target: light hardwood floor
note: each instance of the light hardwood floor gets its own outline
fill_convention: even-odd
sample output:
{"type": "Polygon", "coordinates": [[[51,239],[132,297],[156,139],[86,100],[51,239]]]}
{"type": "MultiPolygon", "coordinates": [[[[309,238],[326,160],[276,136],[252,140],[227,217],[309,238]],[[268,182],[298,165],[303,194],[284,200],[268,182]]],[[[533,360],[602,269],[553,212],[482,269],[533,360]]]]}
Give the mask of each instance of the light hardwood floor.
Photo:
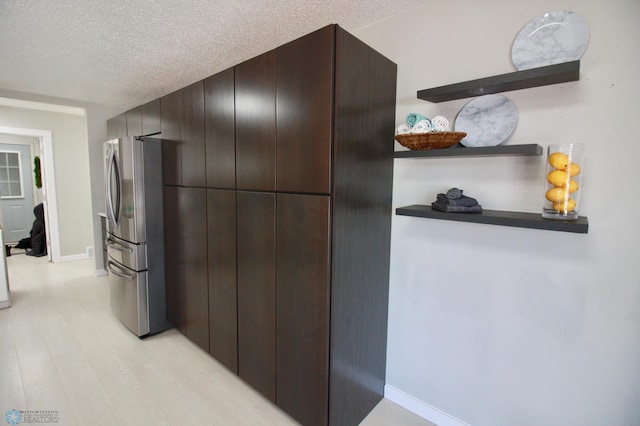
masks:
{"type": "MultiPolygon", "coordinates": [[[[7,410],[56,411],[61,425],[295,425],[293,420],[175,330],[140,340],[122,326],[110,311],[107,278],[93,276],[93,260],[53,264],[42,258],[34,258],[19,253],[7,258],[12,303],[12,307],[0,310],[0,413],[2,424],[7,410]]],[[[371,426],[394,425],[429,426],[433,424],[384,399],[361,424],[371,426]]]]}

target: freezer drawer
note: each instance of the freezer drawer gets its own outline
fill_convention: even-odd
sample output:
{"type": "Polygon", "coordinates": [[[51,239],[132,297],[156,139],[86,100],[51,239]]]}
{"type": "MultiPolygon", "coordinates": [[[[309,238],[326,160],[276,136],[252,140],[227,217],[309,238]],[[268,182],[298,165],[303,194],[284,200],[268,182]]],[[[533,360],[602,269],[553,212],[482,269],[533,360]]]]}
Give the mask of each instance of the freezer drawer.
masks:
{"type": "Polygon", "coordinates": [[[148,303],[147,294],[147,271],[135,272],[123,266],[111,259],[108,259],[107,268],[109,272],[110,300],[112,309],[120,321],[130,330],[138,336],[143,336],[150,333],[148,303]]]}
{"type": "Polygon", "coordinates": [[[118,238],[108,233],[105,242],[109,257],[115,261],[135,271],[142,271],[147,269],[147,244],[134,244],[118,238]]]}

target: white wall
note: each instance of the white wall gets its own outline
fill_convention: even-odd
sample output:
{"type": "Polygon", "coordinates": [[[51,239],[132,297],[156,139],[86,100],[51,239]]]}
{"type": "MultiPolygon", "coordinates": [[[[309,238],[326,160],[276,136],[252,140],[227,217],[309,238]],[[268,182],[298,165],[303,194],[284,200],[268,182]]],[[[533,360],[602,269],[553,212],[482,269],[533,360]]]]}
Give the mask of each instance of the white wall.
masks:
{"type": "MultiPolygon", "coordinates": [[[[586,144],[580,215],[588,216],[590,227],[587,235],[395,216],[393,220],[387,385],[415,399],[427,415],[445,412],[441,425],[450,416],[473,426],[552,425],[640,425],[640,265],[638,251],[640,201],[636,186],[639,181],[640,145],[635,131],[640,97],[640,25],[640,2],[634,0],[515,1],[511,0],[431,0],[422,7],[358,30],[354,34],[398,64],[397,124],[410,112],[447,116],[451,122],[469,99],[434,104],[416,99],[416,90],[515,71],[510,59],[511,44],[516,34],[530,19],[558,9],[575,11],[586,19],[592,32],[588,48],[581,61],[581,81],[505,93],[519,109],[519,123],[507,144],[579,142],[586,144]]],[[[446,159],[396,159],[394,179],[394,207],[430,203],[437,193],[457,185],[488,209],[540,212],[543,203],[544,157],[495,157],[446,159]]]]}

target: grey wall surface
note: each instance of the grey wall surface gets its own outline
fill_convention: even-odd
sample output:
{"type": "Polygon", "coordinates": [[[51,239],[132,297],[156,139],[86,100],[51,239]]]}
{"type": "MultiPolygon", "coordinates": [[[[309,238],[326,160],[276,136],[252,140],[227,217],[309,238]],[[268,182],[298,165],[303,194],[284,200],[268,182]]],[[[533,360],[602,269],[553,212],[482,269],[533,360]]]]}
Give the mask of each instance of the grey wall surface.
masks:
{"type": "MultiPolygon", "coordinates": [[[[451,423],[479,426],[546,425],[639,425],[640,419],[640,267],[638,249],[640,199],[631,195],[639,179],[640,147],[634,132],[638,112],[640,61],[638,53],[640,2],[628,0],[539,1],[485,0],[433,0],[422,7],[355,31],[355,35],[398,64],[397,126],[410,111],[430,117],[441,114],[453,122],[458,111],[473,98],[434,104],[416,99],[417,90],[517,71],[511,62],[511,45],[519,30],[533,18],[558,9],[572,10],[584,17],[590,28],[590,42],[581,62],[580,81],[504,93],[519,108],[518,124],[507,144],[582,142],[585,146],[580,214],[589,218],[588,235],[393,216],[387,386],[420,401],[429,413],[445,412],[451,423]]],[[[545,174],[543,157],[470,157],[429,159],[395,159],[394,207],[431,203],[437,194],[457,185],[488,209],[541,213],[545,174]]]]}

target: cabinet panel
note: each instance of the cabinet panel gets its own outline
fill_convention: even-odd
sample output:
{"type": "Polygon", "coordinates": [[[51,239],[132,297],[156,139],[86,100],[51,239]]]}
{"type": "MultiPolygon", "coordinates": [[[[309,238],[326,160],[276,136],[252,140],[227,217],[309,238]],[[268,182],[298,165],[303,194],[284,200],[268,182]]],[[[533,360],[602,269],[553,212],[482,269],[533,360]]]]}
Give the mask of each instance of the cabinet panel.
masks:
{"type": "Polygon", "coordinates": [[[181,138],[182,184],[186,186],[205,186],[205,150],[204,127],[204,82],[200,81],[182,89],[183,98],[183,102],[181,126],[181,138]]]}
{"type": "Polygon", "coordinates": [[[182,97],[180,91],[176,91],[161,98],[161,129],[163,142],[162,149],[163,181],[164,185],[181,185],[182,181],[181,177],[182,173],[181,149],[180,148],[181,133],[182,97]]]}
{"type": "Polygon", "coordinates": [[[330,228],[330,198],[325,196],[290,194],[278,194],[277,201],[277,404],[304,425],[323,425],[327,423],[328,407],[329,326],[330,228]]]}
{"type": "Polygon", "coordinates": [[[165,269],[166,296],[167,310],[167,320],[174,326],[184,334],[186,334],[185,325],[185,295],[183,283],[180,272],[180,250],[181,236],[179,216],[179,187],[164,187],[163,191],[164,229],[165,269]]]}
{"type": "Polygon", "coordinates": [[[276,399],[276,311],[275,266],[276,262],[275,243],[275,194],[271,193],[237,192],[237,227],[238,343],[239,359],[238,372],[240,377],[272,401],[276,399]]]}
{"type": "Polygon", "coordinates": [[[207,281],[207,235],[205,230],[207,225],[206,208],[206,189],[180,187],[178,191],[179,239],[177,246],[179,253],[177,253],[178,260],[179,276],[184,287],[185,307],[185,334],[192,341],[205,350],[209,350],[208,286],[207,281]]]}
{"type": "Polygon", "coordinates": [[[142,125],[142,135],[149,135],[159,133],[161,132],[161,103],[160,99],[157,99],[144,104],[141,107],[142,125]]]}
{"type": "Polygon", "coordinates": [[[234,82],[234,69],[231,68],[206,79],[204,84],[205,96],[205,126],[207,187],[235,189],[235,105],[234,82]]]}
{"type": "Polygon", "coordinates": [[[393,154],[392,144],[395,113],[396,65],[343,30],[337,29],[334,144],[338,148],[334,160],[334,190],[332,214],[331,351],[330,388],[330,424],[358,424],[382,398],[385,380],[387,312],[392,202],[393,154]]]}
{"type": "Polygon", "coordinates": [[[285,45],[277,49],[277,191],[308,192],[328,194],[331,188],[332,106],[333,80],[334,26],[329,26],[285,45]]]}
{"type": "Polygon", "coordinates": [[[107,121],[107,135],[108,139],[114,139],[123,137],[127,136],[127,128],[126,113],[123,113],[108,120],[107,121]]]}
{"type": "Polygon", "coordinates": [[[143,133],[142,126],[142,122],[141,107],[138,106],[126,112],[127,136],[141,136],[143,133]]]}
{"type": "Polygon", "coordinates": [[[236,125],[236,181],[238,189],[275,191],[276,121],[276,79],[275,52],[271,51],[236,66],[235,71],[236,125]]]}
{"type": "Polygon", "coordinates": [[[209,352],[219,361],[229,369],[237,374],[238,370],[237,290],[236,281],[236,200],[235,191],[208,189],[207,195],[208,268],[209,304],[209,331],[210,341],[209,352]]]}

